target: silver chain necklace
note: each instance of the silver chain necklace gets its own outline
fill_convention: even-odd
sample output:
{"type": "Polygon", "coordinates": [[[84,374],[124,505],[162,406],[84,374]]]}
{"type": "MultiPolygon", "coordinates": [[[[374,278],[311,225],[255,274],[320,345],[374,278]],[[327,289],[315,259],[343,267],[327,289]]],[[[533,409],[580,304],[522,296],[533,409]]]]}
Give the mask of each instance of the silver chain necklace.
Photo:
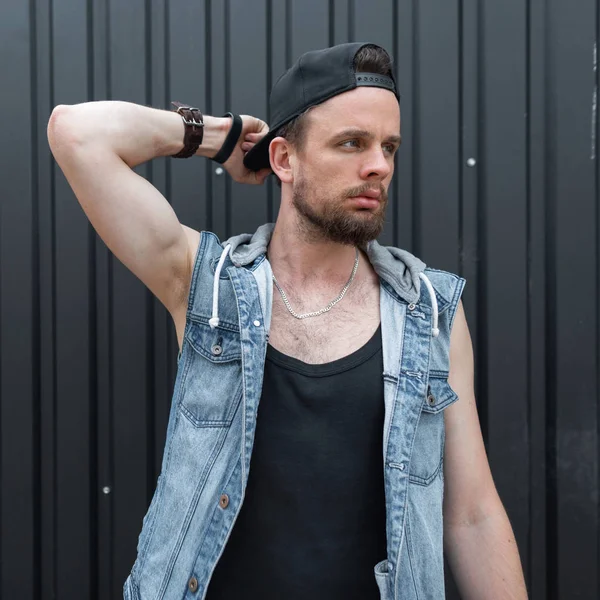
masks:
{"type": "Polygon", "coordinates": [[[279,284],[274,274],[272,276],[273,281],[278,289],[289,312],[297,319],[303,319],[318,316],[330,310],[339,302],[341,301],[349,288],[356,274],[359,263],[359,255],[358,248],[356,248],[356,256],[353,269],[349,279],[336,299],[330,302],[325,308],[312,312],[300,315],[295,312],[292,308],[284,291],[279,284]]]}

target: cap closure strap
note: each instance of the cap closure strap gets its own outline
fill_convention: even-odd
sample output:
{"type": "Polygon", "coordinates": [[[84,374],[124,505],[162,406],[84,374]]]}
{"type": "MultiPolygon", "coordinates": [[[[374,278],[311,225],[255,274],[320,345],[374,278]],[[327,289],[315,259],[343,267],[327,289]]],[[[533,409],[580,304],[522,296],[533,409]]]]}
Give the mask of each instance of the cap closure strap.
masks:
{"type": "Polygon", "coordinates": [[[361,86],[379,87],[396,92],[394,82],[391,78],[381,74],[358,72],[355,73],[356,85],[361,86]]]}

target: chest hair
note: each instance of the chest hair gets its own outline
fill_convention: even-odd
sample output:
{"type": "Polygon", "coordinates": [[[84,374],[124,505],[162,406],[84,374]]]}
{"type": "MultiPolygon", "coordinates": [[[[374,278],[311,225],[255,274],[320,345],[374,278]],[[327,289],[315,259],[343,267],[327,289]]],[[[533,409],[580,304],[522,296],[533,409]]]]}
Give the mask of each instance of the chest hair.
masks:
{"type": "MultiPolygon", "coordinates": [[[[376,276],[372,276],[349,289],[344,298],[329,311],[318,316],[299,320],[290,314],[277,288],[273,286],[273,304],[269,343],[276,349],[285,354],[310,364],[321,364],[342,358],[354,352],[366,344],[376,331],[380,321],[379,300],[379,282],[376,276]]],[[[284,290],[294,311],[300,314],[317,310],[325,306],[332,298],[323,294],[311,295],[299,294],[296,290],[284,290]]]]}

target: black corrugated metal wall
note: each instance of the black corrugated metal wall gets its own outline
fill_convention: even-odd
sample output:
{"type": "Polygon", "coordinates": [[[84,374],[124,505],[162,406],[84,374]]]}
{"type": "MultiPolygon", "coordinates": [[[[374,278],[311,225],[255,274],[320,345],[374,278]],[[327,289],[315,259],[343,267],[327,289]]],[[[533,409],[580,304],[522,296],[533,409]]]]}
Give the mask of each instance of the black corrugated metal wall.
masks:
{"type": "MultiPolygon", "coordinates": [[[[53,105],[115,98],[165,108],[171,99],[195,103],[212,115],[231,110],[268,118],[267,99],[271,82],[304,51],[354,39],[381,43],[395,55],[402,100],[402,139],[384,243],[402,246],[432,266],[462,274],[468,281],[463,299],[475,347],[478,406],[495,481],[515,529],[532,599],[598,599],[599,529],[599,241],[596,46],[600,22],[598,1],[488,0],[175,0],[34,0],[0,3],[0,340],[0,590],[3,598],[116,599],[134,558],[137,535],[157,477],[175,371],[176,343],[168,314],[99,241],[50,155],[45,128],[53,105]]],[[[170,199],[182,223],[227,236],[276,218],[278,190],[272,183],[260,189],[234,184],[209,161],[160,159],[138,169],[170,199]]]]}

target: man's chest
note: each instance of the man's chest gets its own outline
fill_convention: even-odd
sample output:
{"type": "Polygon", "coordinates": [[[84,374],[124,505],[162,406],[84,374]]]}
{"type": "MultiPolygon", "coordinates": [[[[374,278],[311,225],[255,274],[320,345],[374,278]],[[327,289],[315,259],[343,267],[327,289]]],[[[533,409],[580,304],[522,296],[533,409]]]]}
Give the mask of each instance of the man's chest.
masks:
{"type": "Polygon", "coordinates": [[[380,322],[379,299],[378,285],[364,293],[346,297],[329,311],[318,316],[304,319],[297,319],[288,310],[278,292],[274,288],[272,315],[269,339],[269,343],[279,351],[309,364],[321,364],[333,361],[348,355],[365,345],[375,333],[380,322]]]}

